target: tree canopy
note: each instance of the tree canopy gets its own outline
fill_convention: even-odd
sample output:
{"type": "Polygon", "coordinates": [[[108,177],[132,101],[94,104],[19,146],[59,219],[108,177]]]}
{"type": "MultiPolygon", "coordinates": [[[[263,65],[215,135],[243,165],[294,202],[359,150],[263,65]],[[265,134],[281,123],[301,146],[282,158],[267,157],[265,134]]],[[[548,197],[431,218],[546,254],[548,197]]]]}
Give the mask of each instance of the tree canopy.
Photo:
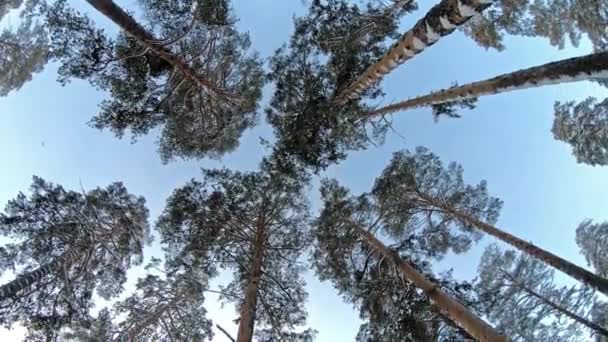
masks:
{"type": "Polygon", "coordinates": [[[99,188],[82,193],[68,190],[34,176],[30,197],[22,193],[8,203],[4,214],[0,214],[0,233],[11,241],[0,247],[0,270],[22,273],[12,283],[2,286],[2,301],[0,307],[0,321],[5,326],[10,326],[19,321],[26,321],[38,330],[56,331],[62,326],[86,318],[92,305],[94,292],[106,299],[114,297],[122,291],[128,268],[142,262],[144,245],[150,241],[147,210],[144,199],[130,194],[122,183],[114,183],[105,188],[99,188]]]}

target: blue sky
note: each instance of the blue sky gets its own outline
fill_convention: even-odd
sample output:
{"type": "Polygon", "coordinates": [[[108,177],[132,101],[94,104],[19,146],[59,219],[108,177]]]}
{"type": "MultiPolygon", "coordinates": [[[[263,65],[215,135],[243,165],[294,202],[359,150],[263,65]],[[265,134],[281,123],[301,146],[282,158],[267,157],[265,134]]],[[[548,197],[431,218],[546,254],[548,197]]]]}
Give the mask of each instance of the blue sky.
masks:
{"type": "MultiPolygon", "coordinates": [[[[498,226],[582,265],[586,265],[574,242],[575,227],[584,219],[608,220],[608,174],[606,169],[577,164],[568,146],[552,139],[553,102],[580,99],[587,96],[606,97],[608,92],[588,82],[580,82],[481,98],[476,109],[466,113],[462,119],[433,122],[429,109],[415,110],[394,115],[393,127],[402,135],[389,134],[385,145],[350,154],[347,160],[327,171],[323,176],[337,178],[356,193],[367,191],[395,151],[420,145],[428,147],[446,162],[457,161],[463,165],[467,182],[487,180],[491,194],[505,200],[498,226]]],[[[148,135],[132,145],[129,139],[117,140],[110,133],[97,131],[86,125],[105,95],[96,91],[86,82],[76,81],[63,88],[56,81],[56,68],[51,65],[20,90],[0,99],[0,145],[3,161],[0,170],[0,202],[5,203],[20,191],[26,191],[34,174],[73,189],[101,187],[118,180],[123,181],[131,192],[145,196],[154,221],[172,191],[191,178],[200,176],[200,168],[223,166],[244,170],[254,170],[266,151],[258,144],[259,137],[271,138],[272,134],[260,111],[260,125],[245,134],[238,150],[220,160],[180,161],[162,165],[156,151],[156,135],[148,135]]],[[[387,94],[383,104],[448,86],[457,81],[461,84],[517,69],[590,52],[590,47],[585,41],[577,48],[555,49],[544,40],[513,38],[506,39],[507,50],[500,53],[483,49],[457,31],[408,62],[386,78],[382,85],[387,94]]],[[[290,36],[293,13],[303,13],[303,1],[235,0],[233,4],[242,30],[249,31],[255,48],[266,58],[290,36]]],[[[329,283],[318,283],[310,273],[307,277],[309,295],[309,325],[319,331],[318,342],[351,341],[359,326],[358,315],[349,304],[343,303],[329,283]]],[[[466,254],[447,258],[438,268],[454,267],[456,276],[467,279],[473,278],[482,248],[476,248],[466,254]]],[[[237,326],[231,321],[238,316],[232,306],[218,307],[210,295],[209,316],[235,334],[237,326]]],[[[418,10],[403,20],[403,29],[409,27],[434,3],[422,2],[418,10]]],[[[2,341],[19,340],[20,330],[0,332],[2,341]]],[[[318,195],[313,187],[310,194],[314,207],[318,207],[318,195]]],[[[118,2],[126,8],[134,8],[136,0],[118,2]]],[[[160,253],[156,245],[146,251],[148,257],[160,253]]],[[[214,342],[228,341],[223,335],[217,334],[214,342]]],[[[100,26],[112,27],[107,21],[99,19],[100,26]]],[[[82,2],[73,1],[77,6],[88,10],[82,2]]],[[[485,236],[482,244],[493,240],[485,236]]]]}

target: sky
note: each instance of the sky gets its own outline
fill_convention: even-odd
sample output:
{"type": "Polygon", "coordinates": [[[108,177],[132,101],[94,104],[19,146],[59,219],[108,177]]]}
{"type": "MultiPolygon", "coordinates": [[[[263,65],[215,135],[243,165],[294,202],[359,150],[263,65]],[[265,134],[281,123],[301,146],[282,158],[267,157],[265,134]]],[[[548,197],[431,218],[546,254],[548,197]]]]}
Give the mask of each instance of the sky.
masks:
{"type": "MultiPolygon", "coordinates": [[[[569,146],[552,138],[553,102],[579,100],[588,96],[607,97],[608,91],[588,82],[527,90],[481,98],[476,109],[468,112],[460,119],[443,119],[434,124],[430,110],[421,109],[395,114],[393,120],[394,134],[390,132],[384,145],[350,153],[348,159],[324,172],[321,176],[336,178],[356,194],[368,191],[395,151],[425,146],[441,157],[444,162],[456,161],[464,167],[465,182],[474,183],[486,179],[490,194],[502,199],[504,204],[497,226],[585,267],[574,240],[576,226],[585,219],[608,220],[608,171],[603,168],[577,164],[569,146]]],[[[56,65],[50,65],[21,89],[0,99],[0,148],[3,156],[0,171],[0,201],[2,205],[22,191],[26,194],[33,174],[73,190],[105,186],[114,181],[122,181],[131,193],[146,197],[152,225],[172,191],[192,178],[201,178],[200,168],[225,167],[242,170],[254,170],[267,151],[259,145],[259,138],[272,139],[272,129],[264,122],[263,109],[272,89],[268,86],[260,110],[260,124],[245,133],[237,150],[219,160],[177,161],[163,166],[157,153],[156,134],[149,135],[132,144],[130,139],[116,139],[111,133],[98,131],[86,125],[105,96],[83,81],[75,81],[64,87],[57,83],[56,65]]],[[[378,105],[447,87],[456,81],[460,84],[483,79],[518,69],[591,52],[590,45],[584,40],[578,48],[557,49],[540,39],[507,37],[504,52],[485,50],[459,32],[455,32],[406,63],[384,79],[382,86],[387,95],[378,105]]],[[[241,31],[249,31],[255,49],[267,58],[288,39],[291,32],[293,15],[304,13],[304,1],[232,0],[241,31]]],[[[358,313],[341,299],[330,283],[320,283],[311,271],[306,277],[309,300],[307,304],[310,326],[318,331],[317,342],[352,341],[359,327],[358,313]]],[[[453,268],[455,277],[472,280],[484,245],[495,240],[485,236],[480,245],[463,255],[450,255],[435,268],[440,269],[453,268]]],[[[211,294],[208,298],[208,316],[235,335],[237,326],[231,321],[239,316],[230,304],[222,308],[211,294]]],[[[403,32],[435,3],[422,1],[417,11],[402,20],[403,32]]],[[[0,331],[1,341],[19,341],[23,333],[22,329],[0,331]]],[[[313,208],[318,209],[318,191],[311,185],[310,196],[313,208]]],[[[157,243],[146,250],[146,257],[158,256],[161,251],[157,243]]],[[[135,9],[136,0],[118,1],[124,8],[135,9]]],[[[99,25],[115,30],[107,20],[93,15],[99,25]]],[[[129,289],[142,270],[134,270],[129,277],[129,289]]],[[[229,341],[216,331],[214,342],[229,341]]],[[[73,0],[75,6],[90,11],[83,2],[73,0]]],[[[4,275],[1,280],[8,281],[11,275],[4,275]]],[[[223,275],[218,282],[230,279],[223,275]]]]}

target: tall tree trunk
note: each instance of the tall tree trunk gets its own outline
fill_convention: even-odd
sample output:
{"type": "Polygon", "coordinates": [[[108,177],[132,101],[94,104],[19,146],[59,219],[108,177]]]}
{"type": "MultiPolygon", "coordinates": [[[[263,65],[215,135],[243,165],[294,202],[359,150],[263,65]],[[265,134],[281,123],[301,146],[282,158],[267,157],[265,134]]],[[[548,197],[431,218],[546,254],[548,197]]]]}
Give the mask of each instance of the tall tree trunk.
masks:
{"type": "Polygon", "coordinates": [[[169,63],[174,67],[180,70],[183,75],[199,87],[203,88],[220,95],[228,95],[217,88],[207,80],[200,75],[181,58],[162,45],[152,34],[147,31],[126,12],[111,0],[85,0],[92,6],[116,24],[127,33],[134,38],[151,51],[169,63]]]}
{"type": "Polygon", "coordinates": [[[357,97],[380,80],[387,74],[428,47],[432,45],[442,37],[451,33],[459,26],[463,24],[475,15],[480,13],[492,4],[496,0],[443,0],[436,5],[406,33],[400,39],[379,61],[372,65],[352,83],[338,94],[335,102],[342,104],[357,97]]]}
{"type": "Polygon", "coordinates": [[[33,271],[22,274],[7,284],[0,286],[0,301],[16,296],[20,291],[38,282],[49,274],[54,274],[64,267],[68,267],[74,263],[83,253],[83,251],[79,249],[70,249],[61,256],[41,267],[33,271]]]}
{"type": "Polygon", "coordinates": [[[440,209],[451,216],[471,225],[488,234],[493,236],[527,254],[567,274],[581,282],[590,286],[607,295],[608,295],[608,279],[605,279],[581,267],[570,262],[535,245],[508,233],[457,210],[443,201],[438,200],[423,193],[417,192],[420,197],[433,206],[440,209]]]}
{"type": "MultiPolygon", "coordinates": [[[[514,281],[513,285],[520,288],[532,296],[538,299],[545,304],[551,307],[570,318],[579,323],[591,329],[604,336],[608,337],[608,330],[592,322],[561,306],[553,302],[542,296],[533,290],[524,285],[514,281]]],[[[511,278],[509,274],[506,275],[511,278]]]]}
{"type": "Polygon", "coordinates": [[[382,107],[368,114],[368,117],[383,115],[424,106],[429,106],[444,103],[468,99],[476,97],[547,85],[601,78],[608,78],[608,52],[600,52],[584,56],[566,59],[505,74],[485,80],[438,91],[425,95],[382,107]]]}
{"type": "Polygon", "coordinates": [[[466,342],[475,341],[473,337],[465,330],[460,326],[453,321],[450,317],[446,316],[436,304],[432,304],[432,309],[441,320],[447,325],[457,330],[458,332],[466,342]]]}
{"type": "Polygon", "coordinates": [[[245,290],[244,301],[240,313],[240,320],[237,335],[237,342],[251,342],[253,335],[256,316],[256,311],[258,299],[259,286],[262,274],[262,268],[266,251],[267,235],[267,231],[264,220],[264,216],[260,215],[257,226],[254,250],[254,254],[249,275],[248,284],[245,290]]]}
{"type": "Polygon", "coordinates": [[[494,342],[507,341],[507,338],[501,335],[481,319],[472,313],[466,308],[443,291],[434,283],[430,281],[409,264],[390,251],[387,247],[369,232],[359,227],[358,226],[359,233],[363,239],[369,246],[386,259],[391,261],[398,269],[402,276],[424,291],[427,296],[432,300],[455,322],[462,326],[467,332],[480,341],[485,342],[494,342]]]}

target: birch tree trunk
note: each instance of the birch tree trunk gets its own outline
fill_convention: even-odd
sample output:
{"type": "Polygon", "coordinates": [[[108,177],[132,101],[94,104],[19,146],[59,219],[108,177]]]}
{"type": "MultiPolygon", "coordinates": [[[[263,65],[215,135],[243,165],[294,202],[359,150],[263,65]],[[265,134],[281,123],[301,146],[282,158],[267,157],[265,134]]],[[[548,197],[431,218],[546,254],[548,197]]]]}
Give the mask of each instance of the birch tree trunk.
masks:
{"type": "Polygon", "coordinates": [[[438,200],[420,192],[417,193],[420,197],[433,206],[440,209],[451,216],[471,225],[488,234],[493,236],[527,254],[569,275],[575,279],[596,289],[608,296],[608,280],[601,277],[552,253],[545,250],[531,243],[525,241],[498,228],[477,219],[455,209],[442,201],[438,200]]]}
{"type": "Polygon", "coordinates": [[[507,341],[506,337],[501,335],[481,319],[472,313],[466,308],[443,291],[434,283],[429,280],[416,270],[412,266],[395,255],[381,242],[369,232],[358,227],[359,233],[365,242],[373,249],[384,258],[391,261],[398,269],[402,276],[410,281],[416,286],[423,290],[428,297],[455,322],[460,325],[471,335],[482,342],[494,342],[507,341]]]}
{"type": "Polygon", "coordinates": [[[248,284],[245,290],[244,302],[241,308],[240,315],[240,319],[236,341],[239,342],[251,342],[253,336],[258,298],[258,292],[262,271],[263,264],[266,251],[267,233],[263,217],[263,214],[258,221],[258,226],[256,230],[255,250],[251,266],[248,284]]]}
{"type": "Polygon", "coordinates": [[[7,284],[0,286],[0,301],[13,297],[22,290],[38,282],[42,279],[50,274],[54,274],[64,267],[70,267],[75,261],[79,259],[84,252],[79,249],[70,249],[61,256],[41,267],[33,271],[22,274],[7,284]]]}
{"type": "Polygon", "coordinates": [[[162,45],[152,34],[147,31],[126,12],[111,0],[85,0],[94,8],[112,21],[128,34],[137,40],[148,49],[166,61],[179,70],[187,78],[199,87],[217,94],[226,95],[219,90],[212,84],[201,76],[180,57],[176,55],[162,45]]]}
{"type": "Polygon", "coordinates": [[[382,107],[368,114],[367,117],[378,116],[415,108],[468,99],[486,95],[490,95],[534,87],[593,79],[608,78],[608,52],[601,52],[583,56],[561,60],[505,74],[485,80],[438,91],[425,95],[382,107]]]}
{"type": "Polygon", "coordinates": [[[335,100],[337,104],[342,104],[361,95],[366,90],[375,84],[397,67],[435,43],[442,37],[451,33],[458,27],[465,23],[472,17],[480,13],[491,5],[496,0],[443,0],[435,6],[393,45],[385,55],[377,62],[371,66],[351,84],[338,94],[335,100]]]}

